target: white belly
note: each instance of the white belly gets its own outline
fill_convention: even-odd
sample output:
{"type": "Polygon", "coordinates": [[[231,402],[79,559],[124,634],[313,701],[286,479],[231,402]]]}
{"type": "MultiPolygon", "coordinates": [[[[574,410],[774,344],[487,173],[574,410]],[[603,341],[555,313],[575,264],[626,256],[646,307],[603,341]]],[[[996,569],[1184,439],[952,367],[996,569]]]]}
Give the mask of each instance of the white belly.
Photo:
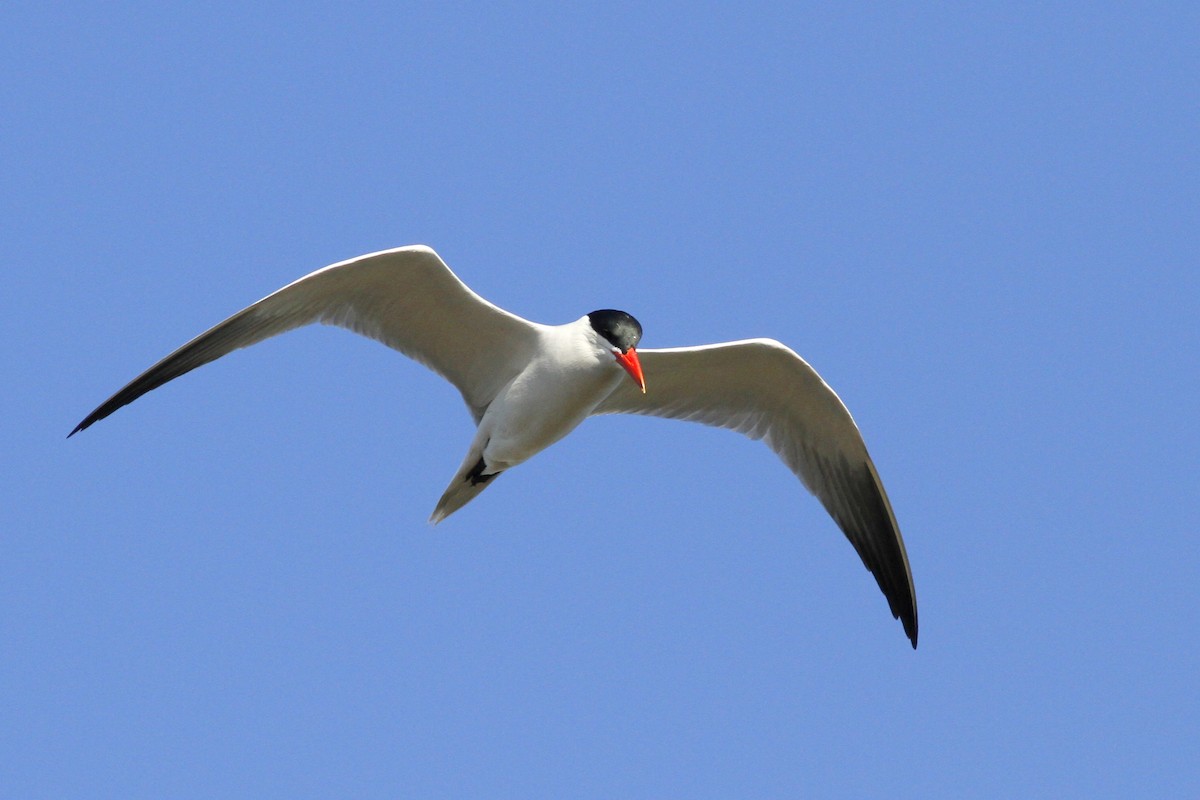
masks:
{"type": "Polygon", "coordinates": [[[532,365],[500,393],[481,420],[478,436],[485,441],[483,456],[488,472],[498,472],[521,463],[565,436],[578,426],[613,389],[622,378],[622,373],[615,363],[611,365],[590,360],[569,365],[552,362],[532,365]]]}

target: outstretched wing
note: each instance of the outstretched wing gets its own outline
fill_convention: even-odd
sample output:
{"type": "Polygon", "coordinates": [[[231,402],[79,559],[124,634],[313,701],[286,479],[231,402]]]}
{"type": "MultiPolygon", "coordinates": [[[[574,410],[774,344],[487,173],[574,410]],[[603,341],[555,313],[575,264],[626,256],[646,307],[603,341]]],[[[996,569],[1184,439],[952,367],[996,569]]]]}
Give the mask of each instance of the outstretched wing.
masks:
{"type": "Polygon", "coordinates": [[[155,388],[225,354],[299,327],[318,322],[342,327],[384,343],[432,369],[457,386],[477,422],[498,392],[527,362],[535,347],[536,325],[487,302],[461,282],[432,249],[422,246],[409,246],[361,256],[320,269],[288,285],[239,312],[179,348],[133,380],[83,419],[70,434],[77,433],[155,388]]]}
{"type": "Polygon", "coordinates": [[[915,595],[905,547],[889,501],[856,424],[836,394],[802,358],[781,343],[766,338],[687,348],[638,350],[647,384],[646,395],[624,381],[594,412],[643,414],[691,421],[734,430],[754,439],[762,439],[816,496],[843,531],[877,581],[895,618],[899,618],[915,649],[918,629],[915,595]]]}

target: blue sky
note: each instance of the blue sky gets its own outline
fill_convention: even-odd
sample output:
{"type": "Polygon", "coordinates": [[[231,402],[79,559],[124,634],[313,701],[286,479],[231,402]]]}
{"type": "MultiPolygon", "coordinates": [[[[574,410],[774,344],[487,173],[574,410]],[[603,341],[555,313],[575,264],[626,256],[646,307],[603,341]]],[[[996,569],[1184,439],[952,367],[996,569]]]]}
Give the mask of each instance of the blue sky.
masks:
{"type": "Polygon", "coordinates": [[[1196,395],[1200,392],[1196,7],[1192,4],[976,4],[970,10],[892,5],[498,4],[33,4],[7,4],[0,27],[3,185],[5,471],[0,569],[0,796],[28,798],[291,797],[1184,797],[1200,792],[1196,395]],[[191,373],[66,442],[80,417],[156,359],[230,313],[315,267],[408,242],[432,244],[470,286],[500,305],[539,322],[567,322],[596,307],[623,307],[643,321],[648,348],[771,335],[794,347],[839,391],[863,430],[905,534],[921,612],[921,648],[912,652],[873,581],[830,520],[765,448],[726,432],[653,419],[599,418],[516,470],[436,530],[424,522],[471,439],[471,421],[451,386],[375,343],[324,327],[291,333],[191,373]]]}

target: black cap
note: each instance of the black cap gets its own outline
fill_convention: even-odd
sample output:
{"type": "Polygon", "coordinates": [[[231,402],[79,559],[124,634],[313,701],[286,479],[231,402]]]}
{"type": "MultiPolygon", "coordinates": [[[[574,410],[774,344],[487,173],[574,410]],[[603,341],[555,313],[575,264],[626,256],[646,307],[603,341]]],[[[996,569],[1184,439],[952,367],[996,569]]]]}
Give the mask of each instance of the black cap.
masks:
{"type": "Polygon", "coordinates": [[[606,309],[591,312],[587,315],[593,329],[624,354],[636,346],[642,335],[642,326],[634,317],[623,311],[606,309]]]}

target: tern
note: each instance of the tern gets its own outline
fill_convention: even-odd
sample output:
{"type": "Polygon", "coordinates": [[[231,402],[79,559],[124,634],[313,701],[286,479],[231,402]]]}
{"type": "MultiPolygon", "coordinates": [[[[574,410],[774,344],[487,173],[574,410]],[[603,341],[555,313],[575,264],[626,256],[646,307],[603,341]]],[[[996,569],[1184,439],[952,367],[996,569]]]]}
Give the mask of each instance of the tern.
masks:
{"type": "Polygon", "coordinates": [[[414,245],[368,254],[322,268],[285,286],[208,330],[157,362],[85,417],[67,438],[167,382],[235,350],[314,322],[334,325],[377,340],[434,370],[459,390],[478,428],[464,459],[430,518],[435,525],[473,499],[504,471],[522,463],[568,434],[590,415],[618,413],[638,414],[693,421],[733,430],[766,443],[828,511],[870,571],[915,649],[918,629],[915,595],[905,546],[888,497],[858,429],[845,405],[814,369],[789,348],[773,339],[752,339],[692,347],[637,350],[643,327],[628,312],[599,309],[563,326],[534,323],[495,306],[469,289],[429,246],[414,245]]]}

